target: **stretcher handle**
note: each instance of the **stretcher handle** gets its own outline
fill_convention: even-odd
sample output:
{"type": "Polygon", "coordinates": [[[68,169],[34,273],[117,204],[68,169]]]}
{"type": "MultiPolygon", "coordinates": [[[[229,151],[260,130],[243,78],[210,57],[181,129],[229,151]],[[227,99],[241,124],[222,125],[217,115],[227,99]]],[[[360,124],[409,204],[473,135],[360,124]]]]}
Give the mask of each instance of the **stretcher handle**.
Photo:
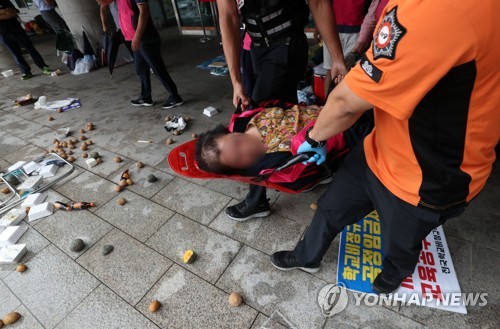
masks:
{"type": "Polygon", "coordinates": [[[253,181],[257,182],[261,182],[268,179],[271,175],[275,173],[295,165],[299,163],[302,163],[310,159],[316,153],[312,152],[304,152],[306,153],[301,153],[293,156],[281,165],[270,172],[266,174],[260,175],[254,178],[253,181]]]}

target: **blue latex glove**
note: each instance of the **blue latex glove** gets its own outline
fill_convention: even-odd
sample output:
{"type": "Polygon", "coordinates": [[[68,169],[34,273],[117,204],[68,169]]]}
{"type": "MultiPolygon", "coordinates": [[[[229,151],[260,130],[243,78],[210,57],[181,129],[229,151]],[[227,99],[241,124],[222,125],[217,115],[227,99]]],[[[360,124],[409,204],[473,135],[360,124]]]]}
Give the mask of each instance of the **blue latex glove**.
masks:
{"type": "Polygon", "coordinates": [[[315,162],[318,165],[320,165],[326,161],[327,150],[326,145],[325,145],[321,147],[313,148],[309,142],[305,141],[298,147],[297,154],[309,152],[314,152],[315,154],[306,162],[311,163],[315,162]]]}

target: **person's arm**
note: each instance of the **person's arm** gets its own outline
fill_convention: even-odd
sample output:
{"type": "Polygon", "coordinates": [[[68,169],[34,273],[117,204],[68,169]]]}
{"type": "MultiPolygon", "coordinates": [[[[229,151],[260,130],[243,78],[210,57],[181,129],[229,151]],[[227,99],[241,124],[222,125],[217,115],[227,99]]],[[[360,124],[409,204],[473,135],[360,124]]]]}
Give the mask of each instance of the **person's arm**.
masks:
{"type": "Polygon", "coordinates": [[[106,33],[108,32],[107,26],[108,22],[109,21],[107,21],[110,14],[109,5],[100,5],[100,17],[102,25],[103,32],[106,33]]]}
{"type": "Polygon", "coordinates": [[[372,108],[372,105],[355,94],[345,83],[341,82],[332,92],[330,96],[328,97],[327,102],[320,113],[314,127],[309,133],[309,137],[316,141],[323,141],[344,131],[351,127],[364,112],[372,108]]]}
{"type": "Polygon", "coordinates": [[[331,71],[333,79],[339,75],[345,75],[347,72],[345,65],[342,49],[337,28],[333,6],[331,0],[309,0],[309,5],[314,21],[323,41],[326,45],[330,53],[332,60],[332,67],[331,71]]]}
{"type": "Polygon", "coordinates": [[[142,3],[138,3],[139,11],[140,11],[138,21],[137,27],[131,45],[133,51],[139,51],[141,41],[149,19],[150,19],[150,11],[149,4],[146,2],[142,3]]]}
{"type": "Polygon", "coordinates": [[[219,13],[219,22],[221,30],[224,54],[228,66],[233,88],[233,103],[236,108],[240,100],[241,100],[244,107],[249,105],[249,100],[245,93],[240,71],[240,50],[241,46],[240,25],[239,16],[235,0],[217,0],[217,4],[219,13]]]}
{"type": "Polygon", "coordinates": [[[0,9],[0,20],[6,20],[15,17],[17,14],[16,10],[13,8],[7,8],[3,9],[0,9]]]}
{"type": "Polygon", "coordinates": [[[96,0],[96,2],[100,5],[106,5],[106,6],[110,4],[110,3],[114,1],[115,0],[96,0]]]}
{"type": "Polygon", "coordinates": [[[376,25],[376,10],[381,0],[372,0],[369,8],[367,13],[364,18],[360,30],[357,42],[352,51],[356,53],[361,54],[367,49],[370,43],[373,38],[372,36],[376,25]]]}

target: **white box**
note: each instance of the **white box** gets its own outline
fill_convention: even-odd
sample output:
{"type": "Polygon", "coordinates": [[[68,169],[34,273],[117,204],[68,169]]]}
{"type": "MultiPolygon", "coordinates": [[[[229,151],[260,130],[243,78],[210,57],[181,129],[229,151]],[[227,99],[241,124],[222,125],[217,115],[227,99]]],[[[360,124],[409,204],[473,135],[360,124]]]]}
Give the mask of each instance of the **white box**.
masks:
{"type": "Polygon", "coordinates": [[[8,168],[8,172],[9,172],[13,171],[22,167],[26,164],[26,161],[19,161],[17,162],[8,168]]]}
{"type": "Polygon", "coordinates": [[[52,165],[47,165],[42,167],[39,172],[39,175],[43,177],[43,178],[47,178],[55,176],[59,168],[57,165],[51,164],[52,165]]]}
{"type": "Polygon", "coordinates": [[[37,205],[43,203],[46,197],[44,194],[39,193],[35,193],[27,196],[27,198],[25,199],[21,205],[21,209],[22,208],[32,207],[37,205]]]}
{"type": "Polygon", "coordinates": [[[16,263],[23,257],[27,250],[26,245],[27,244],[12,244],[14,245],[9,245],[2,248],[0,248],[0,264],[9,264],[16,263]]]}
{"type": "Polygon", "coordinates": [[[31,161],[23,166],[23,170],[24,170],[26,174],[30,175],[33,172],[39,169],[40,167],[41,166],[37,163],[33,161],[31,161]]]}
{"type": "Polygon", "coordinates": [[[12,225],[16,225],[26,217],[26,213],[24,209],[12,209],[8,212],[2,217],[0,219],[0,227],[4,228],[12,225]]]}
{"type": "Polygon", "coordinates": [[[43,177],[41,176],[30,176],[32,177],[28,177],[21,185],[20,184],[17,188],[18,191],[24,191],[35,190],[39,188],[42,183],[43,179],[43,177]]]}
{"type": "Polygon", "coordinates": [[[29,221],[33,221],[53,214],[53,204],[49,203],[50,202],[46,202],[35,206],[31,208],[28,214],[29,220],[29,221]]]}
{"type": "Polygon", "coordinates": [[[88,167],[91,168],[97,165],[97,163],[96,159],[92,158],[90,158],[85,161],[88,167]]]}
{"type": "Polygon", "coordinates": [[[218,110],[215,108],[211,106],[208,107],[203,110],[203,114],[209,117],[211,117],[217,114],[218,114],[218,110]]]}
{"type": "Polygon", "coordinates": [[[28,229],[28,225],[24,225],[22,226],[10,226],[5,229],[1,234],[0,232],[0,247],[3,247],[9,245],[15,244],[22,236],[27,230],[28,229]]]}

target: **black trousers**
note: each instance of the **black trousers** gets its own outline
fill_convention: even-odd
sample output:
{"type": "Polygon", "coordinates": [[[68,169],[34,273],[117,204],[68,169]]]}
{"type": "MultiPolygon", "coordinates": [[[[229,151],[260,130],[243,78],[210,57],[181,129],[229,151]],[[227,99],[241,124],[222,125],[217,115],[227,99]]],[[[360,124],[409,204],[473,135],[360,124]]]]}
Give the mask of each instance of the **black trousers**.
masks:
{"type": "Polygon", "coordinates": [[[384,237],[384,245],[385,257],[382,265],[384,270],[389,274],[402,279],[413,273],[422,247],[422,240],[435,228],[444,223],[447,219],[458,216],[464,211],[464,207],[457,208],[439,212],[434,212],[424,208],[414,206],[400,199],[390,192],[378,179],[369,168],[366,162],[362,143],[348,155],[340,167],[327,191],[319,199],[316,213],[302,240],[298,243],[294,250],[295,255],[309,266],[318,266],[336,235],[342,231],[345,226],[355,223],[374,209],[378,211],[381,223],[381,230],[384,237]]]}
{"type": "MultiPolygon", "coordinates": [[[[307,66],[308,54],[308,46],[306,37],[303,33],[281,40],[270,47],[263,45],[257,46],[252,43],[251,56],[255,79],[254,89],[251,98],[257,103],[268,100],[278,99],[285,102],[297,103],[297,86],[299,82],[303,77],[307,66]]],[[[245,203],[250,206],[261,204],[267,200],[266,192],[266,188],[261,186],[250,185],[248,194],[245,199],[245,203]]]]}
{"type": "Polygon", "coordinates": [[[145,100],[151,100],[151,89],[150,68],[151,68],[162,84],[169,93],[172,98],[179,98],[177,87],[175,83],[169,74],[164,63],[161,53],[161,41],[159,37],[141,41],[140,51],[133,51],[134,57],[136,73],[139,77],[141,85],[141,98],[145,100]]]}
{"type": "Polygon", "coordinates": [[[0,40],[7,48],[11,53],[15,60],[19,68],[23,74],[31,73],[31,68],[24,58],[21,49],[21,45],[25,48],[32,58],[35,64],[41,69],[47,65],[44,60],[40,54],[35,48],[33,44],[26,33],[23,29],[20,24],[11,24],[8,29],[0,34],[0,40]]]}

